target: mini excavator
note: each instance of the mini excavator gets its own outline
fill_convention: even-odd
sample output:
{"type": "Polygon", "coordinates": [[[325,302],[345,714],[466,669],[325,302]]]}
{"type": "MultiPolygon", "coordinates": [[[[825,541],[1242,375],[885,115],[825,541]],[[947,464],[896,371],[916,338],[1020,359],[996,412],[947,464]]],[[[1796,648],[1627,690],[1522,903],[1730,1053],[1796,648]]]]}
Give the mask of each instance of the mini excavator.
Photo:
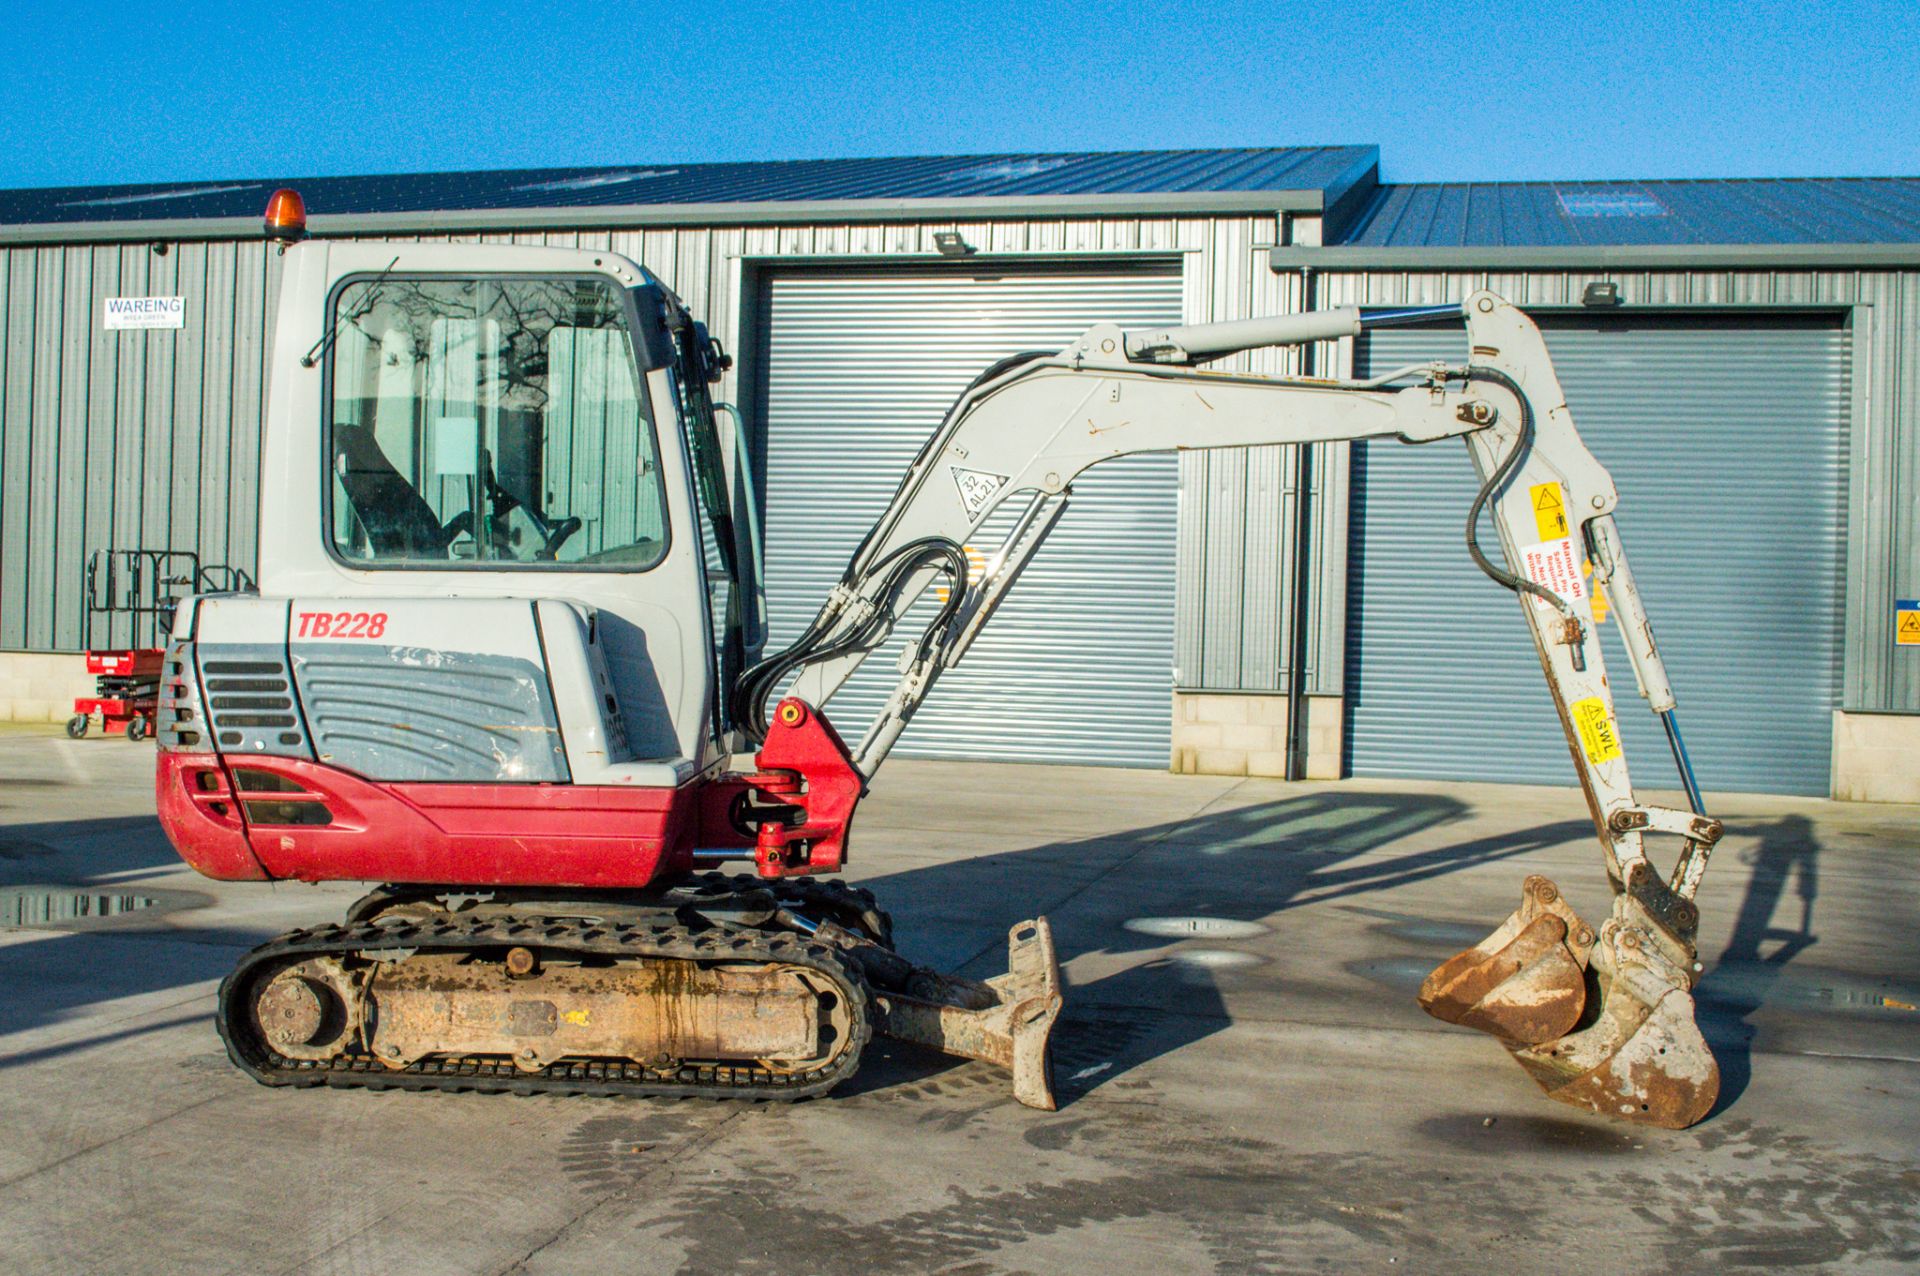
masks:
{"type": "Polygon", "coordinates": [[[1697,889],[1722,826],[1705,815],[1674,715],[1674,701],[1615,522],[1615,484],[1580,440],[1537,326],[1507,301],[1482,290],[1458,305],[1383,312],[1342,309],[1139,332],[1098,324],[1061,350],[1013,355],[981,371],[929,437],[810,625],[769,653],[753,473],[739,418],[709,395],[729,360],[670,290],[637,263],[607,250],[306,239],[298,196],[277,192],[267,222],[285,257],[264,436],[258,591],[181,599],[165,653],[158,729],[157,810],[187,863],[217,880],[373,883],[340,923],[285,933],[249,953],[222,985],[216,1023],[235,1064],[267,1085],[802,1099],[846,1080],[875,1032],[1000,1066],[1022,1104],[1052,1108],[1047,1045],[1064,1000],[1049,925],[1039,916],[1011,928],[1007,973],[981,982],[924,969],[899,953],[874,895],[838,882],[858,801],[920,704],[969,648],[1071,503],[1076,475],[1130,453],[1374,439],[1463,441],[1482,482],[1466,515],[1466,553],[1518,602],[1564,730],[1613,892],[1611,914],[1590,926],[1543,876],[1527,878],[1518,909],[1486,939],[1435,968],[1418,995],[1431,1015],[1492,1034],[1554,1099],[1616,1118],[1681,1128],[1706,1116],[1718,1092],[1717,1063],[1695,1024],[1697,889]],[[1267,377],[1207,368],[1234,352],[1328,340],[1441,315],[1465,320],[1468,356],[1359,381],[1267,377]],[[1603,590],[1642,695],[1665,725],[1691,809],[1650,806],[1633,794],[1597,632],[1596,591],[1603,590]],[[906,640],[893,692],[856,740],[823,714],[838,688],[897,629],[906,640]],[[1664,877],[1646,850],[1661,835],[1678,844],[1664,877]],[[1488,510],[1500,544],[1489,553],[1476,534],[1488,510]]]}

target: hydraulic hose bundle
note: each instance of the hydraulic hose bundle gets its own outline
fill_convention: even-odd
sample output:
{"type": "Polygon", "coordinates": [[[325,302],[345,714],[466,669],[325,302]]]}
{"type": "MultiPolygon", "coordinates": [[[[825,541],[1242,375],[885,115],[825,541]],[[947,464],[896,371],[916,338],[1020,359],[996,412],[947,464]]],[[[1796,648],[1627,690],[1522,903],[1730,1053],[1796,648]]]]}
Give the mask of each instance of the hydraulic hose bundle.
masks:
{"type": "MultiPolygon", "coordinates": [[[[923,538],[904,545],[874,563],[863,562],[888,519],[880,519],[863,537],[840,580],[841,598],[848,594],[870,600],[872,610],[833,642],[839,611],[831,600],[792,643],[741,673],[729,699],[733,717],[756,746],[764,740],[768,727],[768,706],[777,688],[805,666],[870,648],[883,641],[897,616],[893,601],[915,573],[929,567],[947,573],[948,596],[919,639],[916,655],[922,661],[932,654],[942,634],[959,613],[968,581],[968,562],[962,547],[946,537],[923,538]],[[868,591],[877,578],[880,588],[868,591]]],[[[889,509],[898,509],[926,458],[974,391],[1024,364],[1053,355],[1053,351],[1025,351],[994,362],[971,380],[944,415],[942,428],[931,433],[890,504],[889,509]]]]}
{"type": "Polygon", "coordinates": [[[924,660],[959,610],[967,584],[967,559],[960,546],[945,538],[924,538],[904,545],[857,575],[851,566],[840,582],[846,591],[858,597],[870,597],[873,605],[855,625],[836,634],[837,612],[830,603],[792,644],[745,671],[735,686],[732,703],[734,717],[756,745],[764,740],[768,727],[768,703],[777,687],[805,666],[869,648],[883,641],[894,620],[892,601],[916,572],[929,568],[944,571],[950,580],[947,597],[919,639],[917,657],[924,660]],[[877,577],[880,586],[869,595],[867,588],[877,577]]]}
{"type": "Polygon", "coordinates": [[[1525,460],[1532,447],[1535,435],[1535,420],[1531,402],[1518,383],[1506,373],[1497,369],[1477,365],[1466,368],[1466,379],[1485,381],[1506,388],[1517,400],[1520,416],[1519,435],[1513,448],[1481,486],[1470,508],[1465,525],[1465,539],[1471,557],[1484,574],[1510,591],[1529,593],[1544,600],[1566,617],[1574,614],[1569,604],[1551,589],[1508,571],[1491,561],[1481,548],[1477,538],[1478,522],[1489,501],[1503,488],[1525,460]]]}

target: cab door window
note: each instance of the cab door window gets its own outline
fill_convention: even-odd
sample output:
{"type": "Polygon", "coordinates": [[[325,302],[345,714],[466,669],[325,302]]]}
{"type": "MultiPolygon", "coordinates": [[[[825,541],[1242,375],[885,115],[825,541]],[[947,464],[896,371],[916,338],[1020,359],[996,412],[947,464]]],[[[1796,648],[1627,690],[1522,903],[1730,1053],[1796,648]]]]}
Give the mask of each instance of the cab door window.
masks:
{"type": "Polygon", "coordinates": [[[379,278],[348,283],[335,296],[329,417],[324,439],[329,467],[328,539],[337,557],[360,567],[538,568],[545,565],[643,570],[659,562],[667,548],[665,496],[654,430],[621,293],[611,282],[597,279],[379,278]]]}

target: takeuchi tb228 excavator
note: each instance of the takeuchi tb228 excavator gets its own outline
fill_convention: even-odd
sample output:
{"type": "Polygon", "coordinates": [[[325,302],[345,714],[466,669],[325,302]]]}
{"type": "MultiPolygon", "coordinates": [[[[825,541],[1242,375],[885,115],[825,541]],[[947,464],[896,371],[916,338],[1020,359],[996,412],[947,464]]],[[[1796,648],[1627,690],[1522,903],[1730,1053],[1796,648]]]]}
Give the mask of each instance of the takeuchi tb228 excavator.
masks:
{"type": "Polygon", "coordinates": [[[936,426],[812,622],[779,651],[766,651],[758,522],[744,430],[709,394],[727,359],[675,296],[641,266],[611,251],[307,240],[296,195],[270,204],[267,230],[286,254],[264,439],[258,592],[182,599],[165,656],[156,782],[161,821],[184,860],[214,879],[374,883],[341,923],[286,933],[251,952],[221,986],[217,1023],[234,1063],[266,1084],[791,1099],[824,1093],[851,1075],[874,1032],[1001,1066],[1021,1103],[1052,1108],[1047,1046],[1064,994],[1046,919],[1013,926],[1006,974],[980,982],[923,969],[895,950],[889,918],[869,892],[839,882],[856,807],[877,769],[943,673],[958,663],[1070,504],[1075,476],[1107,459],[1140,452],[1382,438],[1463,441],[1483,481],[1466,517],[1466,552],[1519,602],[1561,719],[1614,894],[1610,915],[1589,926],[1543,876],[1526,879],[1519,908],[1483,942],[1439,965],[1419,993],[1429,1013],[1492,1034],[1553,1098],[1608,1116],[1683,1128],[1713,1107],[1719,1073],[1694,1019],[1696,892],[1721,826],[1701,812],[1665,676],[1615,522],[1615,485],[1578,436],[1538,329],[1521,311],[1487,291],[1448,307],[1384,313],[1345,309],[1143,332],[1096,325],[1062,350],[1014,355],[983,370],[936,426]],[[1465,319],[1465,357],[1358,383],[1210,371],[1206,363],[1245,349],[1322,341],[1445,313],[1465,319]],[[1666,725],[1691,810],[1648,805],[1633,794],[1597,633],[1602,590],[1643,695],[1666,725]],[[838,687],[898,628],[907,639],[894,691],[857,739],[823,714],[838,687]],[[1656,834],[1677,843],[1665,877],[1646,854],[1656,834]],[[1475,538],[1489,510],[1498,546],[1475,538]]]}

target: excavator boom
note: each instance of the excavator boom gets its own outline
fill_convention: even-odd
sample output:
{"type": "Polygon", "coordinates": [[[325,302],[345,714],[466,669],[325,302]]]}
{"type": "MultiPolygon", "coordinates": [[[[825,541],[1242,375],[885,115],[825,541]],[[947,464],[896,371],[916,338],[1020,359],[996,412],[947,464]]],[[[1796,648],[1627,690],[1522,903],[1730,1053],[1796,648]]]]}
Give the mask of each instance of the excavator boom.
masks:
{"type": "Polygon", "coordinates": [[[1421,990],[1430,1014],[1498,1035],[1553,1096],[1620,1117],[1686,1126],[1706,1114],[1717,1095],[1717,1067],[1692,1021],[1697,889],[1721,825],[1704,815],[1675,714],[1674,700],[1613,513],[1620,499],[1610,476],[1580,440],[1538,327],[1504,299],[1481,291],[1459,306],[1369,316],[1353,309],[1144,332],[1097,326],[1063,351],[996,366],[967,390],[923,449],[814,622],[796,643],[747,672],[737,691],[740,718],[757,725],[769,690],[790,678],[800,699],[824,705],[936,581],[945,579],[948,599],[910,649],[894,691],[853,752],[855,765],[871,776],[944,671],[957,665],[1019,572],[1069,506],[1074,477],[1105,460],[1140,452],[1388,438],[1416,444],[1462,438],[1483,484],[1466,518],[1466,548],[1492,580],[1516,593],[1569,746],[1617,904],[1597,931],[1578,919],[1546,878],[1529,879],[1522,908],[1484,943],[1443,963],[1421,990]],[[1471,362],[1411,368],[1363,383],[1216,373],[1201,362],[1248,348],[1347,337],[1369,326],[1452,315],[1465,319],[1471,362]],[[1597,591],[1609,602],[1642,694],[1663,721],[1691,810],[1642,803],[1633,791],[1598,635],[1597,591]],[[1684,846],[1666,879],[1648,861],[1647,834],[1675,834],[1684,846]],[[962,552],[1008,501],[1020,512],[995,542],[962,552]],[[1475,539],[1486,508],[1500,539],[1491,556],[1475,539]]]}

